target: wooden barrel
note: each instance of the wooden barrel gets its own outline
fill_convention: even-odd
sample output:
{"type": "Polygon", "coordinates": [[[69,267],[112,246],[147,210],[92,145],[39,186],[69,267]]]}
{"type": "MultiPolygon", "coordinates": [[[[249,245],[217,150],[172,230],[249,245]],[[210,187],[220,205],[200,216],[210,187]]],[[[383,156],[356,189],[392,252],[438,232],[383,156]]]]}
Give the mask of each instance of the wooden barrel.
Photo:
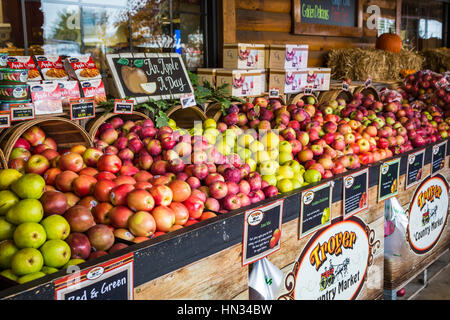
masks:
{"type": "Polygon", "coordinates": [[[11,152],[15,144],[25,131],[34,126],[38,126],[45,132],[46,136],[50,137],[54,139],[59,149],[69,149],[74,146],[81,144],[87,147],[93,146],[93,141],[84,128],[73,121],[69,119],[62,117],[48,116],[50,117],[43,117],[19,123],[2,132],[0,136],[0,147],[3,151],[6,162],[8,162],[11,152]]]}
{"type": "Polygon", "coordinates": [[[357,93],[361,93],[365,96],[369,95],[367,94],[372,94],[377,102],[378,101],[381,100],[380,99],[378,91],[372,86],[364,87],[366,86],[361,86],[354,89],[353,95],[355,95],[357,93]]]}
{"type": "Polygon", "coordinates": [[[1,149],[0,150],[0,170],[2,169],[6,169],[7,167],[7,163],[3,153],[1,149]]]}
{"type": "Polygon", "coordinates": [[[186,108],[183,109],[181,105],[177,105],[170,108],[167,112],[167,116],[175,121],[178,127],[186,129],[194,128],[194,121],[200,121],[202,122],[208,118],[203,111],[199,107],[195,106],[186,108]]]}
{"type": "Polygon", "coordinates": [[[352,93],[346,90],[338,89],[334,90],[324,91],[319,94],[318,100],[319,104],[327,103],[329,101],[334,100],[343,99],[348,103],[352,101],[353,97],[352,93]]]}
{"type": "Polygon", "coordinates": [[[298,101],[303,100],[305,101],[306,97],[313,97],[315,101],[316,104],[318,101],[317,97],[313,94],[309,94],[299,93],[293,97],[289,103],[292,104],[296,104],[298,101]]]}
{"type": "Polygon", "coordinates": [[[130,121],[128,120],[135,121],[149,119],[149,117],[145,114],[134,110],[132,114],[123,114],[107,113],[99,114],[94,118],[87,122],[85,128],[92,140],[94,140],[97,131],[102,124],[108,121],[108,120],[117,116],[126,121],[130,121]]]}

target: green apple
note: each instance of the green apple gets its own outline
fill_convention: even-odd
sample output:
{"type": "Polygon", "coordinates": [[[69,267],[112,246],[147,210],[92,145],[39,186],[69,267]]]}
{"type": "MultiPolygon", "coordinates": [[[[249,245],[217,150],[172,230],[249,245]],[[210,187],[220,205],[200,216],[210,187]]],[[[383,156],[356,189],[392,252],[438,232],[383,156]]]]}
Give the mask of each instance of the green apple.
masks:
{"type": "Polygon", "coordinates": [[[228,145],[223,141],[218,141],[220,142],[216,142],[215,144],[217,151],[223,154],[223,155],[227,155],[231,153],[232,150],[230,146],[228,145]]]}
{"type": "Polygon", "coordinates": [[[288,165],[293,170],[294,174],[299,173],[302,166],[301,166],[297,160],[289,160],[291,161],[287,161],[284,165],[288,165]]]}
{"type": "Polygon", "coordinates": [[[176,129],[177,125],[175,121],[175,120],[169,118],[168,122],[168,126],[173,129],[176,129]]]}
{"type": "Polygon", "coordinates": [[[279,152],[281,153],[283,152],[292,153],[292,146],[289,141],[283,140],[285,141],[281,141],[279,145],[279,152]]]}
{"type": "Polygon", "coordinates": [[[279,162],[282,166],[283,165],[292,160],[293,160],[293,156],[292,153],[284,152],[280,152],[279,157],[279,162]]]}
{"type": "Polygon", "coordinates": [[[6,220],[4,217],[0,217],[0,241],[1,241],[14,238],[13,237],[13,233],[16,227],[15,225],[7,221],[6,220]]]}
{"type": "Polygon", "coordinates": [[[262,175],[273,175],[275,174],[277,170],[277,166],[275,161],[273,160],[268,160],[260,163],[259,168],[259,173],[262,175]]]}
{"type": "Polygon", "coordinates": [[[293,179],[300,181],[303,186],[304,181],[304,178],[302,173],[294,173],[294,175],[293,179]]]}
{"type": "Polygon", "coordinates": [[[246,161],[246,163],[250,166],[250,170],[251,172],[256,171],[257,165],[256,161],[252,158],[248,158],[246,161]]]}
{"type": "Polygon", "coordinates": [[[43,226],[47,235],[47,240],[52,240],[56,239],[65,240],[69,236],[70,232],[70,226],[67,220],[63,216],[57,215],[50,215],[41,221],[41,225],[43,226]]]}
{"type": "Polygon", "coordinates": [[[270,157],[267,151],[263,150],[259,151],[256,151],[258,152],[252,154],[252,158],[259,164],[265,161],[269,161],[270,159],[270,157]]]}
{"type": "Polygon", "coordinates": [[[44,261],[43,257],[40,251],[34,248],[25,248],[18,251],[13,257],[11,264],[11,270],[15,275],[20,276],[40,271],[42,269],[44,261]]]}
{"type": "Polygon", "coordinates": [[[16,281],[20,284],[21,284],[37,279],[42,277],[46,275],[45,273],[38,271],[40,272],[36,272],[25,275],[21,277],[16,281]]]}
{"type": "Polygon", "coordinates": [[[51,274],[59,271],[59,269],[53,267],[49,267],[44,265],[41,271],[46,274],[51,274]]]}
{"type": "Polygon", "coordinates": [[[313,183],[321,181],[321,177],[322,179],[320,172],[314,169],[309,169],[305,171],[304,176],[304,180],[309,183],[313,183]]]}
{"type": "Polygon", "coordinates": [[[11,263],[14,256],[19,250],[19,249],[14,243],[12,240],[6,240],[1,242],[0,243],[0,269],[7,269],[11,267],[11,263]]]}
{"type": "Polygon", "coordinates": [[[296,189],[301,188],[302,184],[303,183],[299,180],[294,178],[292,179],[291,180],[293,187],[293,189],[296,189]]]}
{"type": "Polygon", "coordinates": [[[18,225],[25,222],[40,222],[42,219],[44,214],[42,205],[40,201],[35,199],[25,199],[20,201],[15,205],[11,208],[10,208],[6,214],[6,220],[11,223],[18,225]]]}
{"type": "Polygon", "coordinates": [[[283,193],[291,191],[294,189],[292,181],[289,179],[282,179],[277,182],[277,187],[280,192],[283,193]]]}
{"type": "Polygon", "coordinates": [[[272,174],[273,175],[263,175],[261,176],[263,180],[267,182],[271,185],[276,186],[277,184],[277,180],[276,175],[272,174]]]}
{"type": "Polygon", "coordinates": [[[209,118],[207,119],[203,122],[203,126],[205,129],[212,128],[217,128],[217,124],[215,120],[213,118],[209,118]]]}
{"type": "Polygon", "coordinates": [[[249,150],[253,153],[255,153],[259,151],[263,151],[265,150],[265,146],[258,140],[254,140],[254,141],[250,143],[249,148],[249,150]]]}
{"type": "Polygon", "coordinates": [[[11,184],[17,180],[22,176],[22,173],[14,169],[3,169],[5,170],[0,170],[0,190],[5,190],[9,189],[11,184]]]}
{"type": "Polygon", "coordinates": [[[294,176],[294,172],[290,166],[286,165],[281,165],[278,170],[278,174],[285,178],[286,179],[292,179],[294,176]]]}
{"type": "Polygon", "coordinates": [[[237,139],[237,143],[242,147],[248,148],[250,145],[255,139],[252,135],[248,134],[242,134],[244,135],[240,135],[237,139]]]}
{"type": "Polygon", "coordinates": [[[26,222],[17,226],[14,232],[13,236],[14,242],[18,248],[38,248],[43,245],[46,240],[46,233],[44,228],[41,224],[33,222],[26,222]]]}
{"type": "Polygon", "coordinates": [[[0,215],[5,215],[9,209],[20,201],[19,196],[18,198],[16,194],[9,190],[4,190],[0,191],[0,215]]]}
{"type": "Polygon", "coordinates": [[[215,135],[205,133],[203,136],[209,144],[215,144],[216,140],[216,136],[213,136],[215,135]]]}
{"type": "Polygon", "coordinates": [[[237,153],[241,159],[245,161],[250,158],[251,158],[251,154],[252,154],[250,150],[246,148],[241,148],[239,149],[238,149],[237,153]]]}
{"type": "Polygon", "coordinates": [[[264,146],[268,149],[278,148],[280,142],[279,135],[276,133],[272,131],[269,131],[261,137],[261,141],[264,146]]]}
{"type": "Polygon", "coordinates": [[[71,266],[77,265],[85,262],[85,260],[78,258],[74,258],[76,259],[70,259],[62,268],[62,269],[66,269],[71,266]]]}
{"type": "Polygon", "coordinates": [[[40,199],[43,193],[44,193],[45,181],[43,177],[37,174],[31,173],[27,173],[15,181],[11,185],[11,190],[15,192],[21,199],[40,199]]]}
{"type": "Polygon", "coordinates": [[[279,152],[279,150],[275,148],[276,149],[271,149],[267,150],[267,151],[269,155],[271,160],[274,160],[278,162],[279,152]]]}
{"type": "Polygon", "coordinates": [[[329,221],[330,217],[330,208],[328,207],[324,209],[323,214],[321,220],[321,224],[324,224],[329,221]]]}
{"type": "Polygon", "coordinates": [[[13,281],[14,281],[18,282],[17,281],[19,277],[13,273],[11,269],[8,269],[1,271],[0,274],[1,275],[13,281]]]}
{"type": "Polygon", "coordinates": [[[211,128],[206,128],[203,133],[205,135],[211,135],[215,137],[219,136],[220,135],[220,131],[215,128],[213,128],[209,127],[211,128]]]}
{"type": "Polygon", "coordinates": [[[71,256],[71,250],[69,246],[65,241],[61,240],[48,240],[41,246],[40,250],[44,259],[44,265],[51,267],[60,268],[66,264],[70,260],[71,256]]]}

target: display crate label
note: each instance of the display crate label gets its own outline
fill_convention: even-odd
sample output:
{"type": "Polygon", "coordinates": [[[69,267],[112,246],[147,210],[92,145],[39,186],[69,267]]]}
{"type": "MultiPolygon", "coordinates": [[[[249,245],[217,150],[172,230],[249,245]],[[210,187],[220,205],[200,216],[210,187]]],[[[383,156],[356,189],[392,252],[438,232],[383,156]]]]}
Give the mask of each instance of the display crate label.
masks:
{"type": "Polygon", "coordinates": [[[133,252],[114,259],[101,264],[99,264],[92,268],[83,270],[79,273],[79,268],[76,266],[69,267],[68,272],[75,271],[69,275],[55,281],[55,300],[132,300],[134,287],[133,272],[133,252]]]}
{"type": "Polygon", "coordinates": [[[380,167],[379,179],[378,192],[378,202],[385,200],[389,198],[398,194],[398,188],[400,172],[400,158],[399,158],[383,163],[380,167]]]}
{"type": "Polygon", "coordinates": [[[327,226],[331,223],[331,211],[333,183],[331,180],[330,182],[324,183],[315,187],[302,192],[301,194],[300,205],[299,238],[302,238],[315,231],[327,226]]]}
{"type": "Polygon", "coordinates": [[[378,235],[362,220],[355,215],[345,220],[340,217],[335,218],[329,226],[313,234],[293,264],[293,268],[285,273],[285,276],[278,300],[345,300],[356,299],[366,283],[369,268],[373,265],[375,255],[382,253],[380,240],[376,240],[378,235]]]}
{"type": "Polygon", "coordinates": [[[28,103],[24,104],[10,104],[11,122],[17,121],[30,120],[31,120],[35,118],[35,111],[34,104],[32,103],[28,103]]]}
{"type": "Polygon", "coordinates": [[[180,101],[183,109],[186,108],[196,106],[196,102],[195,97],[193,93],[190,93],[186,94],[182,94],[180,97],[180,101]]]}
{"type": "Polygon", "coordinates": [[[422,178],[425,154],[425,149],[409,154],[407,160],[407,167],[406,178],[405,189],[408,189],[413,186],[420,182],[422,178]]]}
{"type": "Polygon", "coordinates": [[[418,186],[410,203],[409,214],[409,220],[407,232],[407,239],[410,244],[412,250],[417,254],[424,254],[432,250],[439,240],[446,225],[448,214],[449,199],[448,194],[449,190],[448,183],[442,175],[438,173],[434,176],[430,176],[426,179],[418,186]]]}
{"type": "Polygon", "coordinates": [[[0,112],[0,129],[9,128],[11,127],[11,116],[9,111],[5,111],[7,112],[0,112]]]}
{"type": "Polygon", "coordinates": [[[279,98],[279,88],[270,88],[269,91],[269,98],[279,98]]]}
{"type": "Polygon", "coordinates": [[[282,219],[284,198],[263,206],[252,209],[245,212],[243,239],[243,247],[242,262],[243,266],[263,258],[280,249],[280,241],[282,229],[282,219]]]}
{"type": "Polygon", "coordinates": [[[71,120],[78,120],[90,118],[94,118],[95,116],[95,102],[94,98],[81,98],[77,99],[70,99],[70,112],[71,120]]]}
{"type": "Polygon", "coordinates": [[[433,175],[443,169],[445,164],[446,151],[447,147],[447,141],[445,141],[440,143],[433,146],[432,151],[431,174],[433,175]]]}
{"type": "Polygon", "coordinates": [[[114,105],[114,109],[113,113],[118,114],[133,114],[134,102],[133,100],[129,100],[115,99],[114,105]]]}
{"type": "Polygon", "coordinates": [[[343,178],[343,218],[346,219],[353,215],[362,211],[368,209],[368,205],[369,201],[368,197],[369,195],[368,191],[369,181],[369,170],[370,169],[366,168],[362,170],[352,174],[348,175],[343,178]]]}

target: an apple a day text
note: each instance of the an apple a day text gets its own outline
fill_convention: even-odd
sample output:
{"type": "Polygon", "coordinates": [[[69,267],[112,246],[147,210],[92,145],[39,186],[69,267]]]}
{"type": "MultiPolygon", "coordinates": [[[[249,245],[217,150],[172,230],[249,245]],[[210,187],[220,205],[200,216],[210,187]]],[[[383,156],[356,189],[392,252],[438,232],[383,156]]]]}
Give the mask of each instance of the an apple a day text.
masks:
{"type": "Polygon", "coordinates": [[[144,63],[148,65],[148,71],[145,73],[150,76],[154,74],[161,74],[157,78],[158,83],[159,81],[161,91],[168,91],[177,88],[180,92],[184,92],[184,89],[187,84],[188,83],[184,83],[182,78],[174,79],[173,76],[174,72],[180,70],[180,63],[170,57],[170,63],[166,63],[163,58],[157,59],[157,64],[152,63],[152,59],[145,59],[144,63]]]}

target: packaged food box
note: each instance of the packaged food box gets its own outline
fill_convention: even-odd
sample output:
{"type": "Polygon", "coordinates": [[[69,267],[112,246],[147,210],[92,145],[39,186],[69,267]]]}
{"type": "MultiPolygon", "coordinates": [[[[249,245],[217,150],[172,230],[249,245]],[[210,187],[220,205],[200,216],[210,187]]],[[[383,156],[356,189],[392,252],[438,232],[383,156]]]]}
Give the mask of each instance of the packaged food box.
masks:
{"type": "Polygon", "coordinates": [[[216,68],[198,68],[197,70],[197,74],[199,78],[199,84],[202,85],[203,85],[205,81],[209,82],[211,85],[211,86],[215,88],[216,84],[216,73],[218,69],[216,68]]]}
{"type": "Polygon", "coordinates": [[[247,44],[239,43],[237,44],[224,44],[223,51],[223,68],[228,69],[261,69],[265,68],[265,44],[247,44]]]}
{"type": "Polygon", "coordinates": [[[297,45],[287,44],[285,45],[270,45],[269,50],[269,68],[280,69],[306,69],[308,65],[308,45],[297,45]]]}
{"type": "Polygon", "coordinates": [[[88,80],[101,79],[101,75],[95,63],[90,55],[85,56],[69,57],[64,60],[64,65],[71,79],[75,80],[84,81],[88,80]]]}
{"type": "Polygon", "coordinates": [[[8,66],[7,62],[8,54],[9,53],[4,53],[0,52],[0,68],[4,68],[8,66]]]}
{"type": "Polygon", "coordinates": [[[28,98],[29,87],[25,84],[26,85],[0,85],[0,100],[7,101],[14,100],[21,101],[19,100],[24,100],[28,98]]]}
{"type": "Polygon", "coordinates": [[[38,115],[59,113],[63,113],[62,104],[62,100],[61,93],[58,82],[42,82],[44,83],[30,84],[30,89],[31,99],[34,104],[35,108],[35,114],[38,115]]]}
{"type": "Polygon", "coordinates": [[[20,104],[26,104],[31,102],[31,100],[30,99],[27,99],[23,100],[19,100],[1,101],[0,99],[0,111],[9,111],[11,105],[20,104]]]}
{"type": "Polygon", "coordinates": [[[289,70],[281,69],[270,69],[269,84],[269,88],[276,88],[279,90],[279,94],[283,94],[298,93],[304,89],[306,85],[306,69],[298,69],[300,70],[293,69],[289,70]]]}
{"type": "Polygon", "coordinates": [[[312,86],[314,90],[322,91],[326,91],[329,90],[330,86],[331,74],[331,68],[307,68],[307,77],[306,81],[308,86],[312,86]]]}
{"type": "Polygon", "coordinates": [[[36,61],[42,74],[44,80],[68,80],[68,75],[64,68],[63,62],[60,56],[54,56],[38,55],[33,57],[36,61]]]}
{"type": "Polygon", "coordinates": [[[26,69],[16,69],[4,68],[0,68],[0,84],[5,84],[3,85],[12,84],[26,84],[28,79],[28,70],[26,69]]]}
{"type": "Polygon", "coordinates": [[[261,82],[262,75],[261,70],[228,70],[222,69],[217,71],[216,78],[216,82],[218,87],[219,87],[226,83],[230,83],[230,94],[237,97],[244,96],[254,96],[259,95],[263,92],[262,89],[262,80],[261,82]]]}
{"type": "Polygon", "coordinates": [[[27,69],[28,71],[28,81],[41,81],[42,77],[38,69],[38,67],[31,56],[10,56],[7,58],[7,62],[8,68],[13,69],[22,69],[20,70],[27,69]]]}
{"type": "Polygon", "coordinates": [[[58,81],[59,89],[60,89],[63,107],[63,109],[67,109],[70,107],[69,102],[70,99],[76,99],[81,97],[81,95],[79,87],[79,82],[74,80],[70,80],[66,81],[58,81]]]}
{"type": "Polygon", "coordinates": [[[106,94],[104,85],[102,79],[95,79],[97,80],[92,80],[84,81],[80,82],[81,89],[84,97],[94,97],[95,99],[95,103],[98,104],[102,102],[106,102],[106,94]]]}

